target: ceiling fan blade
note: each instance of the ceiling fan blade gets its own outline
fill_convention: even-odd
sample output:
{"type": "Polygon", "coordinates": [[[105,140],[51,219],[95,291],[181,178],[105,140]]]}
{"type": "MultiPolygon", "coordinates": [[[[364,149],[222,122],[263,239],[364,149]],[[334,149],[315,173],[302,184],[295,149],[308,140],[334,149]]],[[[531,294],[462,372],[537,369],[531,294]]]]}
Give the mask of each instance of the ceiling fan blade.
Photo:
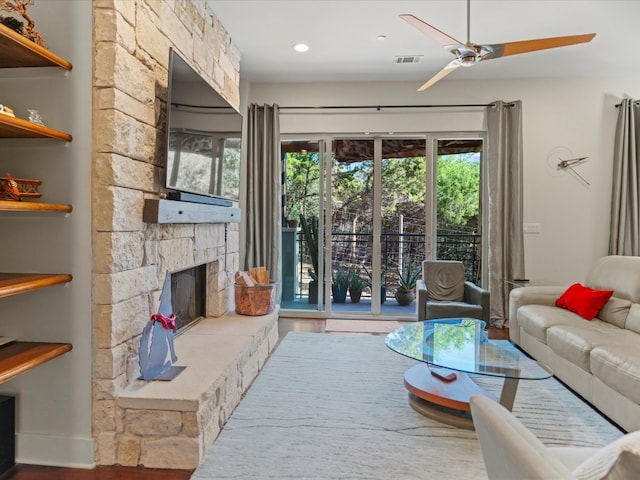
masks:
{"type": "Polygon", "coordinates": [[[485,58],[487,60],[535,51],[560,47],[589,42],[595,37],[596,33],[587,34],[559,37],[554,37],[505,43],[486,46],[493,49],[493,54],[485,58]]]}
{"type": "Polygon", "coordinates": [[[400,17],[429,37],[433,39],[442,46],[463,44],[461,42],[414,16],[410,14],[401,14],[400,17]]]}
{"type": "Polygon", "coordinates": [[[425,90],[457,69],[460,65],[458,61],[456,60],[451,62],[421,86],[417,91],[421,92],[425,90]]]}

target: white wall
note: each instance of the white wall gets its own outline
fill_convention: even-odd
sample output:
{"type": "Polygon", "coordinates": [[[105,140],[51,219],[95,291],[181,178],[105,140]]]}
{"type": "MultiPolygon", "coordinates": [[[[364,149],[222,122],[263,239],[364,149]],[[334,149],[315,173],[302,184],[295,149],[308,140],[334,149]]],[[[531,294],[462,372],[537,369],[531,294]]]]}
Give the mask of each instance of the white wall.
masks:
{"type": "Polygon", "coordinates": [[[56,68],[0,70],[1,102],[13,107],[17,116],[27,118],[26,108],[38,108],[46,125],[72,134],[74,140],[68,144],[52,140],[1,140],[0,145],[2,174],[9,172],[16,177],[42,179],[42,202],[72,204],[73,212],[67,216],[55,213],[31,214],[2,214],[2,247],[0,251],[1,271],[71,273],[74,281],[64,286],[57,286],[1,299],[0,335],[12,336],[24,341],[71,342],[74,350],[0,386],[0,393],[16,396],[17,462],[38,464],[90,466],[95,462],[91,426],[92,356],[91,303],[91,53],[92,25],[91,2],[57,0],[53,9],[50,2],[37,2],[28,9],[49,49],[74,64],[71,73],[56,68]]]}
{"type": "MultiPolygon", "coordinates": [[[[590,264],[597,258],[607,254],[608,246],[613,145],[617,113],[615,106],[625,94],[636,98],[640,98],[640,77],[636,78],[554,79],[472,81],[448,79],[421,93],[415,91],[419,85],[415,83],[303,84],[254,84],[247,87],[247,102],[277,104],[281,106],[400,105],[485,104],[495,100],[523,100],[524,179],[524,222],[540,224],[541,234],[525,234],[526,277],[565,283],[584,280],[590,264]],[[589,160],[578,171],[592,184],[588,188],[569,174],[560,175],[548,165],[547,159],[560,147],[570,150],[574,156],[588,156],[589,160]]],[[[483,115],[474,109],[444,113],[439,109],[418,113],[414,110],[391,114],[378,112],[331,115],[317,113],[314,118],[291,114],[285,109],[281,118],[281,133],[314,133],[337,132],[360,133],[364,131],[396,132],[445,131],[483,129],[483,115]]]]}

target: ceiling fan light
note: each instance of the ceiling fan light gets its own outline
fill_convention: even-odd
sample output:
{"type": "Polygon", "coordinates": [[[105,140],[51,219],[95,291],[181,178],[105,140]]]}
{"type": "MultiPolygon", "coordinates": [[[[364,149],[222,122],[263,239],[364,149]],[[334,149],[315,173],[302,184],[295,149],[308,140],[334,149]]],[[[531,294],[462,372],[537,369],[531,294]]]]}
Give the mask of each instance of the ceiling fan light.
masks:
{"type": "Polygon", "coordinates": [[[472,55],[466,54],[459,57],[458,58],[460,66],[464,67],[468,67],[473,65],[477,62],[477,58],[476,55],[472,55]]]}
{"type": "Polygon", "coordinates": [[[453,46],[450,50],[456,57],[457,63],[459,66],[468,67],[473,65],[484,59],[491,57],[493,54],[493,50],[490,46],[469,44],[470,45],[459,45],[453,46]]]}

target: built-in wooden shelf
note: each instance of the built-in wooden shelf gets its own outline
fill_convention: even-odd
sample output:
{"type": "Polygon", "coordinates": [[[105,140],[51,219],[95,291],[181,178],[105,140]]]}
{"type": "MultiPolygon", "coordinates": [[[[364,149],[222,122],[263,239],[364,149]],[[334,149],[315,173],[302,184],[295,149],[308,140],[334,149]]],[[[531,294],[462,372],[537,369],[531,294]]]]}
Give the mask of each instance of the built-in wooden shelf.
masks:
{"type": "Polygon", "coordinates": [[[68,274],[39,274],[17,273],[0,273],[0,297],[3,297],[20,294],[59,284],[67,283],[72,280],[72,275],[68,274]]]}
{"type": "Polygon", "coordinates": [[[0,114],[0,138],[48,138],[70,142],[73,137],[68,133],[60,131],[44,126],[33,123],[26,120],[3,114],[0,114]]]}
{"type": "Polygon", "coordinates": [[[143,221],[149,223],[169,224],[170,223],[233,223],[240,222],[241,218],[241,211],[239,208],[191,202],[170,200],[166,199],[146,199],[144,204],[143,215],[143,221]]]}
{"type": "MultiPolygon", "coordinates": [[[[59,67],[69,72],[72,68],[71,63],[0,23],[0,68],[59,67]]],[[[3,383],[68,352],[72,349],[72,344],[66,343],[20,342],[9,343],[0,347],[0,383],[3,383]]],[[[0,297],[16,295],[72,281],[72,276],[68,274],[46,274],[0,273],[0,297]]],[[[51,139],[70,142],[72,138],[71,134],[0,113],[0,138],[51,139]]],[[[0,211],[49,212],[60,212],[69,213],[72,209],[71,205],[21,201],[10,201],[0,200],[0,211]]],[[[2,102],[11,102],[11,98],[3,98],[2,102]]]]}
{"type": "Polygon", "coordinates": [[[61,204],[47,203],[28,201],[22,201],[0,200],[0,211],[34,212],[55,212],[70,213],[72,210],[72,205],[66,204],[61,204]]]}
{"type": "Polygon", "coordinates": [[[0,57],[0,68],[37,67],[49,67],[53,66],[62,68],[68,71],[72,69],[72,64],[66,60],[53,53],[45,48],[40,46],[18,33],[4,25],[0,24],[0,50],[2,54],[0,57]]]}
{"type": "Polygon", "coordinates": [[[68,343],[15,342],[0,346],[0,383],[3,383],[15,377],[66,353],[72,349],[72,345],[68,343]]]}

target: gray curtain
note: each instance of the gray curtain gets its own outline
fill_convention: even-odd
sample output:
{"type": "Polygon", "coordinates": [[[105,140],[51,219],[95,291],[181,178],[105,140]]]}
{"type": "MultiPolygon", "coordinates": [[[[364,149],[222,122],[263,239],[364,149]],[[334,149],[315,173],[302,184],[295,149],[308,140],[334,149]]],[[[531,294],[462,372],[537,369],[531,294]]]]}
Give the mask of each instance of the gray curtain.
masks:
{"type": "Polygon", "coordinates": [[[508,296],[510,289],[505,279],[524,278],[523,204],[523,159],[522,136],[522,101],[508,102],[497,101],[487,108],[487,125],[488,135],[487,156],[485,161],[488,191],[488,263],[491,316],[491,324],[500,327],[505,326],[508,319],[508,296]]]}
{"type": "Polygon", "coordinates": [[[258,266],[264,266],[268,269],[271,279],[278,281],[278,300],[280,294],[281,268],[280,261],[281,239],[281,171],[280,148],[279,106],[250,104],[248,115],[247,142],[247,159],[245,199],[242,223],[244,227],[245,239],[241,253],[243,262],[242,269],[246,270],[258,266]]]}
{"type": "Polygon", "coordinates": [[[640,148],[638,141],[640,134],[640,102],[627,98],[620,103],[614,146],[613,173],[609,254],[616,255],[639,256],[640,252],[640,200],[639,196],[640,148]]]}

